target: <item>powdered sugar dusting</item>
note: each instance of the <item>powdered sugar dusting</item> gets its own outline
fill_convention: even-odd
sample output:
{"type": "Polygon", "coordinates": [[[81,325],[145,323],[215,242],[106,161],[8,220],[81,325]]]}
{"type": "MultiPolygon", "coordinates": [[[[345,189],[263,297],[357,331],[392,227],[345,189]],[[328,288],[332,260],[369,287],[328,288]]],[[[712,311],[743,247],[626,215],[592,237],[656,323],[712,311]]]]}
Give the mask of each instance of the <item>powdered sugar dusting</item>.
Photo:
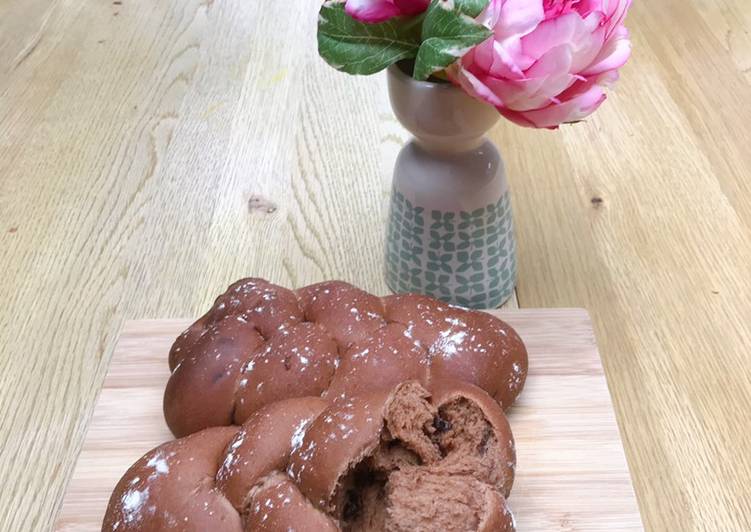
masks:
{"type": "Polygon", "coordinates": [[[305,434],[310,422],[310,419],[303,419],[296,427],[291,438],[290,444],[291,446],[291,452],[295,452],[302,446],[305,434]]]}
{"type": "MultiPolygon", "coordinates": [[[[147,466],[154,468],[154,473],[150,476],[154,476],[163,475],[169,473],[169,466],[165,458],[162,454],[158,452],[147,462],[147,466]]],[[[174,456],[174,452],[170,456],[174,456]]]]}
{"type": "Polygon", "coordinates": [[[461,347],[467,335],[467,331],[455,331],[448,330],[440,332],[438,340],[435,343],[432,350],[446,357],[451,357],[456,355],[459,347],[461,347]]]}
{"type": "Polygon", "coordinates": [[[518,362],[514,362],[512,366],[512,373],[510,376],[508,385],[510,390],[513,390],[520,387],[522,383],[523,379],[523,374],[521,366],[518,362]]]}
{"type": "Polygon", "coordinates": [[[234,466],[237,464],[238,458],[236,454],[237,449],[243,445],[246,433],[242,430],[234,438],[229,447],[229,451],[226,455],[224,460],[217,474],[217,479],[226,479],[234,466]]]}
{"type": "MultiPolygon", "coordinates": [[[[127,524],[131,524],[136,523],[142,519],[144,510],[149,497],[149,487],[142,490],[131,489],[125,492],[122,497],[121,502],[122,515],[123,521],[127,524]]],[[[119,522],[117,522],[115,528],[119,527],[119,522]]]]}

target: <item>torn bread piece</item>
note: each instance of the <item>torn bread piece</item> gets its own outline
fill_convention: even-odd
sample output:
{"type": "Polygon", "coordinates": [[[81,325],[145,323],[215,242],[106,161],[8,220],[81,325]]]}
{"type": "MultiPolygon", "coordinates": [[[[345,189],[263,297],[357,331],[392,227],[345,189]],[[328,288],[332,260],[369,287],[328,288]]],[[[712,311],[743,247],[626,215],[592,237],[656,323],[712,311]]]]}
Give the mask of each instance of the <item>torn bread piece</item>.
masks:
{"type": "Polygon", "coordinates": [[[505,501],[513,483],[515,456],[511,430],[500,406],[482,390],[470,384],[448,381],[435,382],[433,395],[416,381],[410,381],[399,385],[389,393],[372,394],[334,403],[312,422],[299,449],[292,453],[288,472],[315,506],[338,521],[343,531],[480,531],[513,530],[513,519],[505,501]]]}

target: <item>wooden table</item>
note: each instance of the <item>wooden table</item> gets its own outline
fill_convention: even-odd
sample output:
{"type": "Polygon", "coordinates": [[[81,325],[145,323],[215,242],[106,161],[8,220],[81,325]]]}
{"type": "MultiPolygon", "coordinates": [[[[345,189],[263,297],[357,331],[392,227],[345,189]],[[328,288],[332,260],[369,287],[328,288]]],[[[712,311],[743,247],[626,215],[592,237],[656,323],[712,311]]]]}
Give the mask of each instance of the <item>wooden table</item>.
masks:
{"type": "MultiPolygon", "coordinates": [[[[49,528],[75,459],[117,335],[125,319],[196,316],[233,279],[252,274],[291,286],[340,277],[375,292],[386,293],[381,268],[390,165],[407,137],[388,109],[383,78],[357,79],[334,72],[317,58],[314,39],[317,1],[256,2],[232,0],[164,1],[7,0],[0,3],[0,475],[0,531],[43,530],[49,528]]],[[[555,132],[524,130],[505,123],[493,131],[510,169],[520,247],[519,306],[585,306],[593,315],[644,519],[649,530],[751,530],[751,325],[751,5],[745,0],[659,0],[635,3],[630,19],[636,53],[607,104],[589,122],[555,132]]]]}

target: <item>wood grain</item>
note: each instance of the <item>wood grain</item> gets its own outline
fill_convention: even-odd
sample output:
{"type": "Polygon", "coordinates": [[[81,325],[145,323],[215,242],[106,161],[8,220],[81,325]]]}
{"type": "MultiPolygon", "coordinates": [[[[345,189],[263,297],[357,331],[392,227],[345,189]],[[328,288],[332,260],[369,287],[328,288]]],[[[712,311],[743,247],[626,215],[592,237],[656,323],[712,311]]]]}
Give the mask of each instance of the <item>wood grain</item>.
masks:
{"type": "MultiPolygon", "coordinates": [[[[499,315],[518,330],[529,350],[530,371],[525,390],[509,414],[517,445],[518,465],[514,489],[509,502],[514,510],[519,532],[546,532],[578,530],[643,530],[609,393],[594,338],[591,321],[584,310],[503,310],[499,315]]],[[[146,451],[171,438],[162,416],[162,395],[169,373],[165,357],[175,337],[190,324],[187,319],[127,322],[117,345],[60,513],[53,528],[60,532],[91,532],[99,530],[111,491],[126,469],[146,451]]]]}
{"type": "MultiPolygon", "coordinates": [[[[91,0],[7,0],[0,3],[0,309],[0,481],[0,531],[48,530],[77,454],[118,333],[125,319],[195,316],[232,280],[255,274],[293,287],[328,278],[343,278],[376,293],[387,293],[380,266],[392,158],[406,138],[387,106],[383,77],[357,79],[332,71],[315,56],[316,1],[300,0],[267,3],[207,0],[95,2],[91,0]]],[[[586,307],[592,314],[647,529],[747,531],[751,529],[751,443],[747,437],[751,399],[748,349],[751,344],[751,111],[751,4],[745,0],[663,0],[635,3],[629,18],[635,53],[610,99],[590,121],[554,132],[530,131],[502,123],[492,135],[507,158],[520,246],[520,306],[586,307]]]]}

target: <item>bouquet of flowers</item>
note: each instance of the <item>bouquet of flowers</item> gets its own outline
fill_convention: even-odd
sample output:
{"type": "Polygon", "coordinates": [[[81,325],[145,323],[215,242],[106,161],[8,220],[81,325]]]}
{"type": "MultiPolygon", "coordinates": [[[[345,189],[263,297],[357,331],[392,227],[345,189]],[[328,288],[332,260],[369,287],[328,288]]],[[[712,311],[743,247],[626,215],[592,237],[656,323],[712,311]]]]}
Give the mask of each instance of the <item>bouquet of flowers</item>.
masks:
{"type": "Polygon", "coordinates": [[[606,98],[605,89],[617,81],[619,68],[624,65],[631,53],[629,34],[623,24],[631,0],[327,0],[320,11],[318,35],[319,53],[334,68],[350,74],[370,75],[402,60],[414,60],[414,79],[425,80],[433,76],[450,80],[472,96],[493,105],[506,118],[522,126],[553,129],[564,123],[577,122],[594,112],[606,98]]]}

